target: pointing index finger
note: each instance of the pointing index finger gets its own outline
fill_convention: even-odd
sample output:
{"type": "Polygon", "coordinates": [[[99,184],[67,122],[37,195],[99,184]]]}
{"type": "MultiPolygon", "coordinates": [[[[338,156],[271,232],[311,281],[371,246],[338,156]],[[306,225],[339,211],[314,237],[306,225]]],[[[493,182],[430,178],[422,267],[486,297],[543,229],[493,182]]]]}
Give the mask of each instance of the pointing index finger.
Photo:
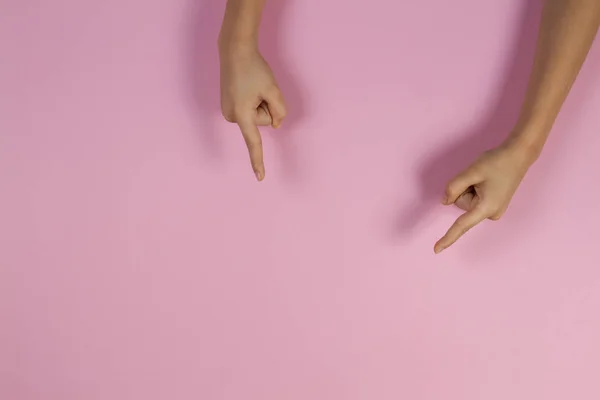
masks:
{"type": "Polygon", "coordinates": [[[454,222],[454,223],[443,237],[435,244],[434,251],[437,255],[439,253],[453,244],[472,228],[487,218],[487,214],[480,208],[476,208],[463,214],[454,222]]]}
{"type": "Polygon", "coordinates": [[[250,117],[239,121],[238,124],[239,126],[249,152],[250,159],[252,167],[258,181],[262,181],[264,179],[265,173],[263,158],[262,139],[259,130],[250,117]]]}

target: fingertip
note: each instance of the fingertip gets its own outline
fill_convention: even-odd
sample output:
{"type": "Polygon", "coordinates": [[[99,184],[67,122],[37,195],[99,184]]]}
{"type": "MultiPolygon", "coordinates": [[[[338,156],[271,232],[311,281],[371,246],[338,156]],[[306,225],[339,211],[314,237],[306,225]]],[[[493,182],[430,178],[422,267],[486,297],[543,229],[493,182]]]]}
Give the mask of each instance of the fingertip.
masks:
{"type": "Polygon", "coordinates": [[[258,182],[260,182],[264,180],[264,177],[265,175],[263,171],[259,169],[254,170],[255,176],[258,182]]]}
{"type": "Polygon", "coordinates": [[[452,188],[449,183],[447,189],[446,187],[445,192],[442,198],[442,204],[444,205],[448,205],[452,204],[455,199],[455,197],[454,192],[452,188]]]}
{"type": "Polygon", "coordinates": [[[284,121],[284,117],[280,115],[275,115],[272,120],[272,126],[275,130],[276,129],[280,128],[284,121]]]}
{"type": "Polygon", "coordinates": [[[436,254],[440,254],[445,248],[439,241],[435,244],[434,249],[434,253],[436,254]]]}

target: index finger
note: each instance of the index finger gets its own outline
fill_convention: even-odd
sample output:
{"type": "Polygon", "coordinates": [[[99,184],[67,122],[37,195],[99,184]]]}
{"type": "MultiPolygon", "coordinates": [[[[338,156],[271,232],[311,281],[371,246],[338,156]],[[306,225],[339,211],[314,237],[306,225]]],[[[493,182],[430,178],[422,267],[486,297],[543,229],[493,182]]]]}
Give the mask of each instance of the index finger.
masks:
{"type": "Polygon", "coordinates": [[[449,229],[445,235],[437,242],[434,248],[436,255],[453,244],[461,237],[472,228],[487,218],[487,214],[480,208],[476,208],[463,214],[462,214],[449,229]]]}
{"type": "Polygon", "coordinates": [[[262,181],[264,179],[265,173],[263,158],[262,139],[258,128],[250,118],[248,119],[240,120],[238,123],[248,149],[252,167],[258,181],[262,181]]]}

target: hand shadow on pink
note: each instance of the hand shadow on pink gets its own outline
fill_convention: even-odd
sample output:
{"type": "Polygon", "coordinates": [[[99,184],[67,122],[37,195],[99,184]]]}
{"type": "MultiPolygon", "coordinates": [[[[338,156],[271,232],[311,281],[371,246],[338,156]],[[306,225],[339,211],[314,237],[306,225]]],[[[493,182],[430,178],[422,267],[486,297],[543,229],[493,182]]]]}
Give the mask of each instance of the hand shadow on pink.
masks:
{"type": "MultiPolygon", "coordinates": [[[[221,115],[220,106],[219,71],[219,62],[217,42],[225,8],[225,0],[192,0],[186,12],[187,27],[186,44],[186,89],[191,100],[192,111],[198,116],[200,145],[210,159],[219,160],[223,157],[222,143],[219,137],[219,124],[226,124],[221,115]]],[[[288,115],[281,129],[271,133],[269,128],[260,128],[264,139],[274,141],[282,161],[279,163],[287,180],[298,178],[298,164],[294,146],[296,134],[294,127],[303,116],[302,98],[295,77],[291,74],[285,59],[286,52],[283,42],[285,38],[282,26],[285,22],[285,13],[290,6],[291,0],[268,1],[263,14],[260,37],[260,46],[261,52],[273,70],[284,95],[288,110],[288,115]]],[[[266,160],[267,168],[271,165],[270,161],[266,160]]],[[[244,144],[240,134],[240,146],[244,144]]]]}
{"type": "MultiPolygon", "coordinates": [[[[433,153],[427,158],[419,169],[419,182],[418,197],[410,207],[402,212],[395,220],[393,229],[395,238],[399,236],[407,238],[416,233],[416,228],[427,219],[436,207],[442,207],[440,203],[448,181],[477,158],[483,152],[493,148],[503,141],[516,123],[532,67],[542,7],[542,0],[524,0],[518,31],[514,34],[515,45],[512,55],[508,56],[509,63],[503,77],[495,103],[489,107],[489,112],[485,115],[470,129],[466,132],[452,133],[451,137],[461,138],[450,146],[433,153]]],[[[440,236],[446,233],[440,231],[440,236]]]]}

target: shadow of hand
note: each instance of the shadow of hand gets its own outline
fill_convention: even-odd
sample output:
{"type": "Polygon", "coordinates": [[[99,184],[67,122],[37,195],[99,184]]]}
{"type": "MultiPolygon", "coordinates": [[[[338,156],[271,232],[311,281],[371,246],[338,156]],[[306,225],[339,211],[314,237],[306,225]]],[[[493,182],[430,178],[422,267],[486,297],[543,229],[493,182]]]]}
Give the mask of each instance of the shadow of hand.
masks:
{"type": "Polygon", "coordinates": [[[516,45],[501,83],[495,104],[490,107],[490,111],[471,129],[450,136],[461,138],[456,142],[436,152],[425,160],[419,169],[419,182],[418,195],[409,208],[403,211],[394,223],[396,235],[408,237],[414,234],[417,227],[431,214],[435,207],[440,207],[446,184],[484,152],[494,148],[504,141],[516,123],[526,88],[533,60],[538,25],[541,15],[542,0],[524,0],[520,24],[520,29],[515,37],[516,45]]]}

